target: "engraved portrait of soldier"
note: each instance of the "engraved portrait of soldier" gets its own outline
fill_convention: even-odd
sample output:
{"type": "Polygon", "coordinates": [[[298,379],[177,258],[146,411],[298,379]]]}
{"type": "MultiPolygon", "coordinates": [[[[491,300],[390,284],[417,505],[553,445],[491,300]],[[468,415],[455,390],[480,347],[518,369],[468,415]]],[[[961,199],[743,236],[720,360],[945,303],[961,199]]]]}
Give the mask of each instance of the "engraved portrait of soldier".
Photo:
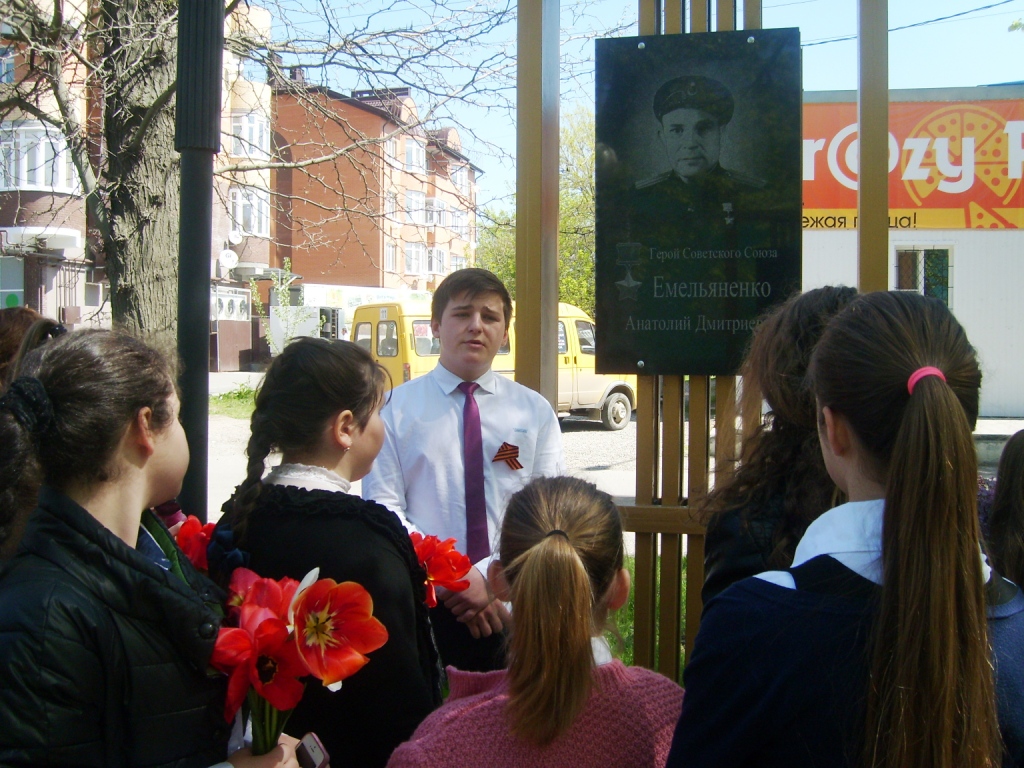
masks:
{"type": "Polygon", "coordinates": [[[735,239],[735,233],[741,230],[744,216],[759,204],[757,193],[766,188],[764,179],[723,166],[720,160],[727,128],[736,107],[731,92],[722,82],[711,77],[695,74],[675,77],[664,82],[653,95],[652,114],[658,124],[657,141],[650,151],[663,154],[663,160],[669,167],[663,172],[636,180],[631,202],[631,221],[634,237],[647,241],[651,247],[671,249],[688,246],[726,247],[735,239]]]}
{"type": "Polygon", "coordinates": [[[598,40],[596,48],[596,294],[598,366],[603,372],[624,371],[718,375],[734,373],[759,315],[801,285],[801,102],[799,30],[762,30],[598,40]]]}

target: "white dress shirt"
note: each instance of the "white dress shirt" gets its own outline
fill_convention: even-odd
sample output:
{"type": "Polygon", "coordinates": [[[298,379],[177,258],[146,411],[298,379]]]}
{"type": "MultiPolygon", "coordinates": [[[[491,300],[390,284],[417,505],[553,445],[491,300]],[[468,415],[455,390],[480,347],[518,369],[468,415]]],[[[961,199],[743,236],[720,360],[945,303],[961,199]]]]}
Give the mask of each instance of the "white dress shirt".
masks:
{"type": "MultiPolygon", "coordinates": [[[[362,481],[362,498],[377,501],[394,511],[410,531],[456,539],[458,551],[467,552],[463,444],[463,409],[466,397],[457,387],[463,381],[439,364],[430,373],[395,388],[381,414],[385,427],[385,441],[370,473],[362,481]]],[[[510,496],[534,478],[565,473],[560,427],[552,407],[541,395],[490,370],[475,381],[479,386],[474,395],[480,414],[484,461],[484,478],[489,541],[495,547],[504,509],[510,496]],[[504,461],[491,461],[505,442],[518,447],[522,469],[513,469],[504,461]]],[[[485,574],[490,557],[475,564],[485,574]]]]}
{"type": "MultiPolygon", "coordinates": [[[[852,571],[876,584],[882,584],[882,535],[885,499],[875,499],[858,502],[849,502],[827,511],[810,524],[796,548],[792,567],[797,567],[820,555],[830,555],[852,571]]],[[[790,589],[797,588],[792,575],[786,571],[768,571],[755,577],[790,589]]],[[[981,562],[984,583],[989,580],[991,571],[986,559],[982,553],[981,562]]]]}

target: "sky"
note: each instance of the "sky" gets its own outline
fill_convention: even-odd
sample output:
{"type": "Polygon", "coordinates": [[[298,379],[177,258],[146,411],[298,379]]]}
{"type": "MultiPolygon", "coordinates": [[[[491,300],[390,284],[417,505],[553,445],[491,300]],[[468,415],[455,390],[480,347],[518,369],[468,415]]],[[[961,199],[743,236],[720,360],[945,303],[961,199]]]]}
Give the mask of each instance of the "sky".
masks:
{"type": "MultiPolygon", "coordinates": [[[[891,89],[960,87],[1024,81],[1024,31],[1007,31],[1013,20],[1024,18],[1024,0],[889,0],[889,83],[891,89]],[[971,13],[937,21],[967,11],[971,13]]],[[[857,86],[857,40],[836,40],[857,34],[857,0],[763,0],[763,24],[764,28],[799,27],[803,49],[803,86],[805,90],[854,90],[857,86]]],[[[511,160],[490,156],[467,136],[465,150],[485,172],[478,180],[478,205],[511,208],[510,194],[515,188],[515,169],[511,160]]],[[[580,4],[562,2],[563,36],[573,33],[574,24],[580,29],[606,29],[635,22],[636,4],[603,0],[587,4],[584,17],[572,11],[580,4]]],[[[593,82],[585,77],[562,85],[562,112],[578,104],[593,107],[593,82]]],[[[492,115],[485,128],[488,140],[515,147],[515,128],[512,118],[497,125],[492,115]]],[[[575,45],[569,54],[593,58],[593,41],[575,45]]],[[[635,25],[623,31],[622,35],[636,35],[635,25]]],[[[467,125],[475,129],[474,116],[466,116],[467,125]]]]}

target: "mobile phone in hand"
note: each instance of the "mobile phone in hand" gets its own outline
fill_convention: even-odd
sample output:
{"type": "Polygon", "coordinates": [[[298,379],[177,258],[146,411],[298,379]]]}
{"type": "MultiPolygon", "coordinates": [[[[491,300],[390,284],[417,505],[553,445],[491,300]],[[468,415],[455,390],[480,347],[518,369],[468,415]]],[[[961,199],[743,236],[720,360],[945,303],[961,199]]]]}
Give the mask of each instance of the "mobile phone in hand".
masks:
{"type": "Polygon", "coordinates": [[[296,756],[301,768],[329,768],[329,755],[318,737],[313,733],[307,733],[301,740],[296,748],[296,756]]]}

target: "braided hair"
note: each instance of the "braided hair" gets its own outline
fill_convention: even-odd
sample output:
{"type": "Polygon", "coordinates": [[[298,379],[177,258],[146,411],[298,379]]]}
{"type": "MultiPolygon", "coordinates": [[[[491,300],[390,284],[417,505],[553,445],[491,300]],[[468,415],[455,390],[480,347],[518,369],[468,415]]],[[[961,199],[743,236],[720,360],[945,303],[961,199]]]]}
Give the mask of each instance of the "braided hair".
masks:
{"type": "Polygon", "coordinates": [[[236,540],[243,544],[248,518],[262,489],[267,456],[273,451],[305,453],[315,448],[329,419],[342,410],[351,410],[356,424],[364,429],[381,399],[388,381],[388,374],[365,349],[351,342],[302,337],[289,344],[270,366],[256,395],[254,411],[251,418],[251,434],[246,451],[248,459],[246,478],[237,488],[230,504],[236,540]]]}

